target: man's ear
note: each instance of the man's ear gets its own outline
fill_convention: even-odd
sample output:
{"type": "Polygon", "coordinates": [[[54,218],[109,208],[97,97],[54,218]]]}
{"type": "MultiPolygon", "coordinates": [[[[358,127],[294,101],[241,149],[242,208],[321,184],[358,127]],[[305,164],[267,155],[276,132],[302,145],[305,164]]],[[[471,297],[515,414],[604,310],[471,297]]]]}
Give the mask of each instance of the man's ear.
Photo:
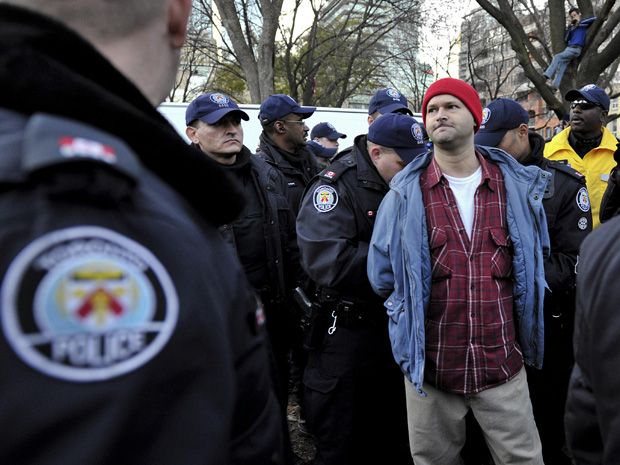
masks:
{"type": "Polygon", "coordinates": [[[525,136],[528,134],[529,130],[528,125],[524,123],[523,123],[518,126],[519,131],[518,132],[520,136],[525,136]]]}
{"type": "Polygon", "coordinates": [[[382,154],[380,147],[376,145],[371,145],[368,150],[370,157],[373,162],[380,159],[382,154]]]}
{"type": "Polygon", "coordinates": [[[185,41],[187,33],[187,26],[191,12],[192,4],[192,0],[167,0],[167,26],[171,44],[174,49],[180,49],[183,45],[185,41]]]}
{"type": "Polygon", "coordinates": [[[274,123],[274,127],[275,129],[278,134],[282,134],[286,133],[286,129],[284,123],[277,121],[274,123]]]}
{"type": "Polygon", "coordinates": [[[196,128],[195,128],[191,126],[187,126],[185,130],[185,132],[190,141],[195,144],[198,144],[198,140],[196,136],[196,128]]]}

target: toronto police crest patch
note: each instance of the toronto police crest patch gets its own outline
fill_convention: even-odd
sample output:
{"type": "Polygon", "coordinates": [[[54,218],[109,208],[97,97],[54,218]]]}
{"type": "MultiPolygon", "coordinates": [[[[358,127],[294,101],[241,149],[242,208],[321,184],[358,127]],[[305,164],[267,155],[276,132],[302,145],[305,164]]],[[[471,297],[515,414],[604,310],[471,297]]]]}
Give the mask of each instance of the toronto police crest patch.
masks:
{"type": "Polygon", "coordinates": [[[387,88],[386,90],[386,94],[390,97],[395,100],[399,100],[401,96],[401,95],[396,89],[392,88],[387,88]]]}
{"type": "Polygon", "coordinates": [[[590,203],[588,193],[586,188],[582,187],[578,192],[576,197],[576,201],[579,208],[584,212],[588,212],[590,209],[590,203]]]}
{"type": "Polygon", "coordinates": [[[314,206],[318,212],[323,213],[329,212],[335,208],[338,202],[338,195],[336,191],[333,187],[327,185],[323,185],[316,188],[313,194],[313,200],[314,206]]]}
{"type": "Polygon", "coordinates": [[[220,106],[224,107],[229,106],[229,102],[230,102],[229,98],[225,95],[220,93],[212,93],[209,98],[212,102],[219,105],[220,106]]]}
{"type": "Polygon", "coordinates": [[[487,107],[486,106],[483,110],[481,124],[481,128],[485,128],[484,127],[489,120],[491,115],[491,110],[487,107]]]}
{"type": "Polygon", "coordinates": [[[51,232],[36,239],[24,248],[13,260],[5,276],[1,289],[1,324],[7,341],[20,358],[32,368],[52,377],[75,382],[90,382],[110,379],[132,371],[145,364],[161,351],[168,341],[176,325],[178,314],[178,298],[173,284],[166,270],[154,255],[140,244],[111,230],[98,227],[79,226],[51,232]]]}

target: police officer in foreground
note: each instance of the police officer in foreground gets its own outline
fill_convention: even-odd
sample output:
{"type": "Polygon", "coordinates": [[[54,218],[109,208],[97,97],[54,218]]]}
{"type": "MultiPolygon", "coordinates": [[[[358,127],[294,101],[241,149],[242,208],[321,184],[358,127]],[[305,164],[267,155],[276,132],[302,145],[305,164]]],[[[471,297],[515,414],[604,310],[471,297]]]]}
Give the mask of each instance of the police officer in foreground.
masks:
{"type": "Polygon", "coordinates": [[[0,1],[0,193],[0,305],[0,422],[3,426],[0,463],[13,464],[177,464],[282,463],[281,417],[270,383],[266,354],[258,334],[257,305],[238,263],[214,226],[232,220],[241,209],[240,195],[216,164],[187,145],[154,107],[166,97],[175,75],[191,8],[189,0],[128,0],[121,2],[40,0],[0,1]]]}
{"type": "Polygon", "coordinates": [[[243,145],[243,129],[241,121],[250,119],[230,97],[221,93],[215,92],[203,94],[191,102],[186,111],[186,134],[192,143],[206,155],[221,165],[223,169],[236,178],[243,190],[245,206],[237,218],[219,228],[226,241],[236,253],[251,284],[264,306],[267,329],[277,368],[278,395],[282,410],[286,411],[288,392],[288,374],[289,328],[291,324],[291,292],[302,280],[295,230],[295,218],[290,210],[285,196],[286,186],[279,172],[260,158],[253,156],[248,148],[243,145]]]}
{"type": "Polygon", "coordinates": [[[585,183],[585,177],[564,163],[549,160],[543,157],[544,139],[536,133],[528,130],[529,115],[525,109],[514,100],[501,98],[491,102],[484,110],[481,128],[475,136],[475,144],[500,148],[512,155],[524,166],[535,165],[552,174],[543,201],[549,231],[551,254],[545,263],[545,276],[549,289],[545,297],[545,352],[542,370],[528,369],[528,381],[534,413],[542,444],[545,463],[570,465],[570,460],[563,451],[565,447],[563,417],[569,378],[573,363],[572,339],[574,318],[576,277],[579,248],[583,240],[592,229],[592,222],[589,199],[585,183]]]}
{"type": "Polygon", "coordinates": [[[406,411],[402,375],[392,356],[387,330],[387,317],[382,301],[371,289],[366,273],[367,252],[376,213],[394,175],[418,154],[424,151],[422,128],[411,116],[387,113],[369,127],[369,134],[356,137],[353,146],[340,154],[337,160],[319,174],[306,191],[297,221],[298,241],[304,269],[318,287],[317,296],[322,309],[316,317],[308,343],[310,347],[309,360],[304,375],[306,415],[309,428],[314,435],[317,446],[316,465],[333,464],[410,464],[411,458],[407,442],[406,411]]]}

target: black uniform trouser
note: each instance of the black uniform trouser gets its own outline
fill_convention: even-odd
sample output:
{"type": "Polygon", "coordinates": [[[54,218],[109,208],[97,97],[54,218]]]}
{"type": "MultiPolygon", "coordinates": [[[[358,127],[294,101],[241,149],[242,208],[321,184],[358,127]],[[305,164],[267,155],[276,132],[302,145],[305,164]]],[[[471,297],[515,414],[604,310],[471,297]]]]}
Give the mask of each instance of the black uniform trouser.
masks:
{"type": "Polygon", "coordinates": [[[560,318],[545,317],[545,339],[543,369],[539,370],[528,367],[527,375],[534,416],[539,433],[543,449],[543,458],[545,463],[557,465],[570,465],[571,461],[566,454],[564,424],[564,415],[568,386],[572,369],[574,363],[572,339],[573,328],[572,319],[567,319],[566,315],[560,318]]]}
{"type": "Polygon", "coordinates": [[[387,320],[382,320],[379,324],[359,323],[354,327],[337,327],[332,335],[327,334],[327,327],[332,323],[331,318],[320,328],[321,334],[317,339],[316,348],[310,350],[303,381],[305,388],[304,398],[307,424],[316,441],[317,453],[314,465],[412,464],[412,460],[409,449],[403,376],[393,358],[387,332],[387,320]]]}

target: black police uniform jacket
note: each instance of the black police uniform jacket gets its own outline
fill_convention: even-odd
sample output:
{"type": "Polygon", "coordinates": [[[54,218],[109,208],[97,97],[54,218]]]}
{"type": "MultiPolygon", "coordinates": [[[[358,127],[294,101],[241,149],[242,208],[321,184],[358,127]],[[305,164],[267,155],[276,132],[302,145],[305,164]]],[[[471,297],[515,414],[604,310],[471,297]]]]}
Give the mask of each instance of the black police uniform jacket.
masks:
{"type": "Polygon", "coordinates": [[[277,463],[281,456],[281,420],[268,375],[267,361],[256,321],[256,304],[241,270],[215,227],[238,213],[240,199],[221,169],[185,144],[145,97],[89,44],[60,24],[24,10],[4,5],[0,7],[0,183],[0,285],[2,300],[0,311],[0,421],[3,437],[0,447],[0,463],[39,464],[135,464],[178,463],[186,464],[277,463]]]}
{"type": "Polygon", "coordinates": [[[303,281],[303,274],[299,265],[299,253],[297,245],[295,227],[295,218],[288,204],[286,196],[286,184],[278,171],[262,159],[251,154],[248,148],[244,146],[233,165],[223,166],[224,170],[232,174],[241,183],[246,200],[246,205],[235,220],[224,224],[219,228],[225,239],[238,253],[251,283],[257,291],[265,304],[281,305],[290,300],[291,290],[303,281]],[[251,257],[264,256],[265,260],[260,264],[244,262],[243,255],[251,257]],[[263,265],[264,269],[260,270],[253,280],[254,270],[257,265],[263,265]],[[254,222],[261,223],[258,231],[254,222]],[[242,249],[251,249],[244,253],[242,249]]]}
{"type": "Polygon", "coordinates": [[[252,155],[245,146],[237,156],[234,164],[222,166],[225,170],[236,177],[247,201],[239,216],[233,221],[220,226],[220,232],[235,251],[251,284],[261,299],[264,306],[267,328],[278,368],[277,377],[280,381],[279,398],[285,408],[288,392],[287,381],[288,351],[290,347],[290,328],[295,324],[291,292],[294,288],[304,283],[304,276],[299,263],[299,253],[296,240],[295,219],[290,209],[285,193],[287,188],[279,172],[260,158],[252,155]]]}
{"type": "Polygon", "coordinates": [[[546,159],[543,155],[544,139],[534,132],[530,132],[529,139],[532,151],[522,163],[526,165],[535,165],[552,174],[543,199],[550,240],[550,255],[545,262],[545,276],[549,289],[545,295],[545,351],[542,371],[528,367],[528,382],[536,423],[545,447],[545,462],[566,463],[567,459],[561,451],[564,443],[563,426],[563,415],[569,378],[573,363],[572,337],[574,318],[576,277],[580,244],[592,228],[591,214],[585,181],[585,177],[566,164],[546,159]]]}
{"type": "Polygon", "coordinates": [[[579,273],[577,279],[577,295],[574,338],[575,354],[575,364],[570,381],[565,418],[567,444],[576,464],[582,465],[617,464],[620,456],[620,351],[617,346],[620,335],[620,312],[617,305],[620,300],[620,287],[617,280],[620,275],[620,255],[618,251],[618,238],[620,234],[620,218],[616,216],[603,224],[590,234],[583,243],[580,254],[579,273]]]}
{"type": "Polygon", "coordinates": [[[616,162],[616,166],[612,169],[608,180],[608,184],[603,196],[600,209],[599,218],[602,223],[610,219],[617,214],[620,209],[620,174],[618,171],[618,164],[620,161],[620,141],[614,154],[614,159],[616,162]]]}
{"type": "MultiPolygon", "coordinates": [[[[545,276],[549,289],[545,299],[545,325],[551,324],[551,320],[559,318],[568,329],[568,335],[572,334],[572,326],[579,247],[592,228],[590,205],[587,196],[585,177],[566,164],[546,159],[543,155],[544,139],[538,134],[530,132],[529,137],[532,150],[530,154],[522,163],[526,165],[535,165],[552,174],[552,178],[548,184],[543,201],[549,232],[551,253],[545,264],[545,276]]],[[[546,350],[551,348],[545,343],[546,350]]]]}
{"type": "Polygon", "coordinates": [[[336,291],[340,297],[362,302],[377,304],[379,313],[382,309],[382,300],[373,292],[367,277],[367,254],[377,211],[384,196],[389,190],[388,184],[383,180],[370,160],[366,147],[366,135],[356,137],[353,146],[337,155],[332,164],[321,172],[307,188],[297,219],[297,233],[301,259],[303,269],[318,286],[336,291]]]}
{"type": "Polygon", "coordinates": [[[318,165],[309,149],[305,147],[300,148],[294,153],[288,153],[277,147],[268,135],[263,131],[260,137],[259,147],[256,156],[261,158],[274,167],[282,174],[287,186],[286,196],[295,217],[298,213],[301,200],[305,188],[310,181],[320,170],[318,165]]]}

